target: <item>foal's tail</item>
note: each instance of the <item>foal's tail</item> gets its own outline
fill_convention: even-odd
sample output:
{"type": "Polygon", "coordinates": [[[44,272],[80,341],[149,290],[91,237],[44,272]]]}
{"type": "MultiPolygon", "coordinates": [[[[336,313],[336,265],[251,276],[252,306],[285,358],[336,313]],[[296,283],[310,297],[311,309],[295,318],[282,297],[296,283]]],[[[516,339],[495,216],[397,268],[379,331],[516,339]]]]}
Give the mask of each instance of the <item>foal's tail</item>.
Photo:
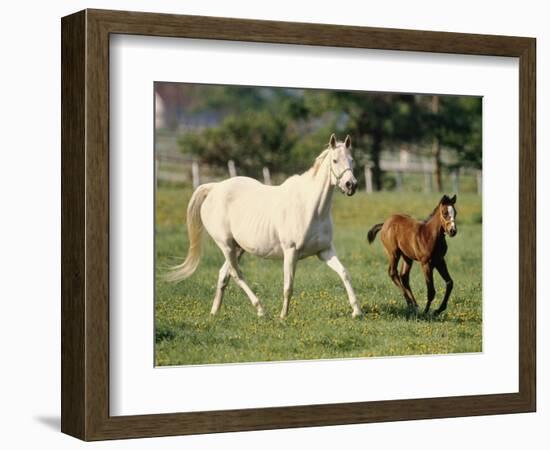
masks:
{"type": "Polygon", "coordinates": [[[187,256],[183,263],[170,268],[168,272],[165,276],[166,280],[172,282],[178,282],[191,276],[197,268],[201,258],[201,248],[203,225],[200,214],[202,204],[215,184],[209,183],[200,186],[195,190],[189,202],[187,210],[187,227],[189,239],[189,247],[187,256]]]}
{"type": "Polygon", "coordinates": [[[378,232],[379,232],[383,225],[383,223],[379,223],[379,224],[374,225],[368,232],[367,236],[369,244],[371,244],[374,240],[378,232]]]}

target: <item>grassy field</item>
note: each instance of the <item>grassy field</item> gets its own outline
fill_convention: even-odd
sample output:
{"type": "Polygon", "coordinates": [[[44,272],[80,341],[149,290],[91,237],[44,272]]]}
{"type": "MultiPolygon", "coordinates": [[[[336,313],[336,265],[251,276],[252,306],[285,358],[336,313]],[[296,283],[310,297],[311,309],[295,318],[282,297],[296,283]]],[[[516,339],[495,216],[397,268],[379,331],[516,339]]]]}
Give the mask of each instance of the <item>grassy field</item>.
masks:
{"type": "MultiPolygon", "coordinates": [[[[333,209],[336,249],[341,260],[352,276],[352,282],[365,315],[362,319],[353,319],[345,291],[337,275],[316,258],[309,258],[298,263],[290,313],[286,321],[278,318],[282,302],[282,262],[259,259],[249,255],[243,255],[241,266],[248,283],[267,309],[268,315],[259,319],[245,294],[231,281],[227,289],[221,311],[214,318],[209,315],[215,290],[218,271],[223,262],[221,253],[209,237],[205,236],[203,258],[196,273],[190,278],[176,285],[164,282],[160,276],[169,266],[181,262],[187,251],[185,212],[191,190],[175,186],[162,186],[157,190],[156,227],[157,275],[155,309],[156,365],[180,365],[259,361],[267,361],[478,352],[482,350],[482,250],[481,198],[474,194],[459,194],[457,204],[458,236],[448,240],[447,264],[455,283],[447,311],[438,318],[409,315],[404,298],[387,276],[387,262],[379,239],[370,247],[366,241],[366,231],[374,224],[395,212],[403,212],[425,219],[439,199],[440,195],[384,193],[369,195],[360,192],[350,198],[335,194],[333,209]]],[[[422,310],[426,300],[426,289],[419,265],[415,263],[411,275],[411,286],[422,310]]],[[[438,274],[434,276],[437,292],[432,311],[438,306],[444,291],[444,284],[438,274]]]]}

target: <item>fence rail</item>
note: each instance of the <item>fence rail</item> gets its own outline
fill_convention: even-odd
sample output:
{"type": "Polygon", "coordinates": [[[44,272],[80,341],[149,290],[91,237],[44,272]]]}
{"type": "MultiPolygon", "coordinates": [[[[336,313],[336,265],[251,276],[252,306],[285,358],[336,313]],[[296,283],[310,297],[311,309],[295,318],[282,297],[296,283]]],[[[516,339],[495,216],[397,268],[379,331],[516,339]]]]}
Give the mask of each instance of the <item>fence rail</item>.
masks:
{"type": "MultiPolygon", "coordinates": [[[[202,165],[195,159],[172,153],[164,152],[156,152],[156,182],[185,183],[193,184],[194,189],[202,183],[217,181],[224,178],[223,174],[219,171],[213,170],[210,166],[202,165]]],[[[399,191],[403,190],[404,182],[404,176],[411,175],[423,175],[423,192],[433,192],[434,163],[430,161],[410,161],[406,162],[389,160],[381,160],[380,165],[381,171],[395,175],[395,189],[399,191]]],[[[478,195],[482,193],[482,170],[461,167],[450,172],[452,191],[457,193],[461,191],[460,180],[465,177],[475,177],[475,184],[478,195]]],[[[366,193],[373,193],[373,166],[368,164],[364,166],[364,188],[366,193]]],[[[232,159],[227,162],[227,176],[232,177],[238,175],[238,166],[232,159]]],[[[272,176],[268,167],[264,167],[259,177],[268,185],[272,185],[272,176]]]]}

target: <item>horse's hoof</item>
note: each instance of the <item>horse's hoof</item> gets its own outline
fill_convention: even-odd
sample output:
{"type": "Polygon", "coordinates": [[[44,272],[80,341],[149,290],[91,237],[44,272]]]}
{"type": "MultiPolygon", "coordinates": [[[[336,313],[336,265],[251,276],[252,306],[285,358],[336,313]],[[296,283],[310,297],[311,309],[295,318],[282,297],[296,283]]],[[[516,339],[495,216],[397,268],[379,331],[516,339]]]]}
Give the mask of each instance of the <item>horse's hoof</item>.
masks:
{"type": "Polygon", "coordinates": [[[419,318],[420,314],[420,312],[418,306],[409,306],[408,309],[407,316],[407,320],[416,320],[419,318]]]}
{"type": "Polygon", "coordinates": [[[257,312],[257,316],[260,317],[264,317],[266,313],[264,309],[262,308],[258,308],[257,312]]]}
{"type": "Polygon", "coordinates": [[[352,316],[352,318],[359,318],[363,317],[363,315],[362,311],[353,311],[352,316]]]}

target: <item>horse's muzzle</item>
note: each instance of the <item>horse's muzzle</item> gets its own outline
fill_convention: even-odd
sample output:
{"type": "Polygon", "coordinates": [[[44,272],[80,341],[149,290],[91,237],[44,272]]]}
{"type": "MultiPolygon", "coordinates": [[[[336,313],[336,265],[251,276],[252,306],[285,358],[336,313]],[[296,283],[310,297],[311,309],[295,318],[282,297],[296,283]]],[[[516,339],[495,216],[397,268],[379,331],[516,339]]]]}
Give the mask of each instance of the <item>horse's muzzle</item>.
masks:
{"type": "Polygon", "coordinates": [[[349,181],[348,180],[345,184],[346,190],[346,192],[345,192],[347,196],[352,196],[356,192],[357,186],[357,182],[349,181]]]}

